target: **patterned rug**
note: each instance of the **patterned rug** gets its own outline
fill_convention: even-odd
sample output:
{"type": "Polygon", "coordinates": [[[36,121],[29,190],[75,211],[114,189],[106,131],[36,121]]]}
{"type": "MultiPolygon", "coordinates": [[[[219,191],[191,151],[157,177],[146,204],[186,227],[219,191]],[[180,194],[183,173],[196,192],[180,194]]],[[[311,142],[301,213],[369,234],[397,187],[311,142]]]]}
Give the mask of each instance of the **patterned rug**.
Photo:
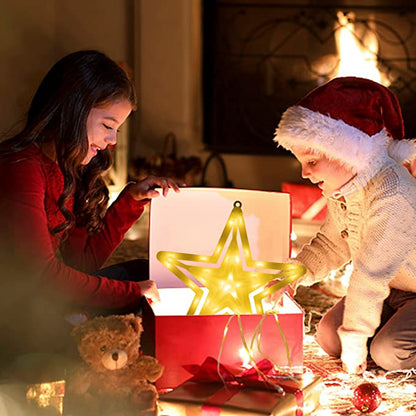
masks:
{"type": "MultiPolygon", "coordinates": [[[[343,372],[340,360],[330,357],[323,352],[313,338],[316,324],[327,310],[338,301],[343,291],[332,284],[324,284],[310,288],[300,288],[295,299],[305,311],[305,328],[304,357],[305,371],[309,371],[322,376],[324,383],[324,390],[322,394],[320,407],[310,416],[334,416],[357,415],[364,414],[355,408],[352,402],[352,397],[355,387],[365,382],[371,382],[376,384],[380,391],[383,399],[380,405],[372,414],[379,416],[407,416],[416,415],[416,369],[406,371],[386,372],[369,362],[367,371],[361,376],[349,376],[343,372]]],[[[138,258],[147,258],[148,241],[146,228],[132,229],[134,240],[126,238],[114,253],[107,265],[138,258]]]]}

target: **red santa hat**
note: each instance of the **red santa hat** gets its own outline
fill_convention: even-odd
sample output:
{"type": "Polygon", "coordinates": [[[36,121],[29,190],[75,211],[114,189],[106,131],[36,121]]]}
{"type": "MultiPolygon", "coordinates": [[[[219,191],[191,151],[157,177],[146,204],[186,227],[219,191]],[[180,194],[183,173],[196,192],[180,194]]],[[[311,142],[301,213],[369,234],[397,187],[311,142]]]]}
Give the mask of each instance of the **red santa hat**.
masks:
{"type": "Polygon", "coordinates": [[[287,149],[295,152],[305,150],[318,154],[323,154],[331,160],[337,160],[353,168],[356,172],[367,169],[375,158],[379,157],[381,151],[388,151],[389,155],[400,163],[410,162],[416,155],[416,147],[413,141],[404,139],[404,131],[403,120],[399,103],[395,94],[387,88],[371,80],[354,77],[338,77],[313,90],[296,104],[285,111],[277,128],[274,140],[280,145],[287,149]]]}

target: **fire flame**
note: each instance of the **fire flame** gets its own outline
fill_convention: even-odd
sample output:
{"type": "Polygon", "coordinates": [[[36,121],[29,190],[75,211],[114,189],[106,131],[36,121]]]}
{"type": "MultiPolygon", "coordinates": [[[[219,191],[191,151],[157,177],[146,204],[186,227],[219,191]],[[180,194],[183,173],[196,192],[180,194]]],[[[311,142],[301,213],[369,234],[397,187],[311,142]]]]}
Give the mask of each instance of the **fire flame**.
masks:
{"type": "Polygon", "coordinates": [[[336,77],[343,76],[354,76],[366,78],[380,83],[389,87],[389,82],[380,72],[377,67],[378,41],[375,32],[375,24],[370,18],[368,25],[360,36],[357,32],[354,21],[354,15],[351,13],[337,12],[339,28],[335,33],[337,47],[340,60],[336,77]]]}

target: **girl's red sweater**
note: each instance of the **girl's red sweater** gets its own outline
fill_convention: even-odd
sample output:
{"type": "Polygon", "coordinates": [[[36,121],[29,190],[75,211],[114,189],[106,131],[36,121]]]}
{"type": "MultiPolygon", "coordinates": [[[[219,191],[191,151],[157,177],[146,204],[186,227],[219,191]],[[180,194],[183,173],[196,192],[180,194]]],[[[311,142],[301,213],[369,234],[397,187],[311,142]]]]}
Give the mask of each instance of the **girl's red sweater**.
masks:
{"type": "MultiPolygon", "coordinates": [[[[126,232],[141,215],[147,201],[135,201],[128,191],[123,191],[118,198],[109,208],[105,216],[103,230],[89,236],[85,228],[76,227],[69,231],[68,237],[65,241],[59,235],[55,236],[49,231],[62,222],[63,217],[58,208],[57,202],[63,188],[63,176],[57,164],[48,158],[35,145],[6,158],[0,157],[0,195],[1,251],[2,263],[6,263],[7,267],[3,269],[2,283],[13,276],[14,281],[12,286],[17,288],[32,284],[34,288],[44,289],[59,302],[65,302],[83,307],[114,309],[129,308],[139,304],[141,293],[138,283],[129,281],[118,281],[90,274],[99,270],[122,240],[126,232]],[[13,272],[10,276],[4,275],[6,269],[13,272]]],[[[73,200],[67,206],[72,211],[73,200]]]]}

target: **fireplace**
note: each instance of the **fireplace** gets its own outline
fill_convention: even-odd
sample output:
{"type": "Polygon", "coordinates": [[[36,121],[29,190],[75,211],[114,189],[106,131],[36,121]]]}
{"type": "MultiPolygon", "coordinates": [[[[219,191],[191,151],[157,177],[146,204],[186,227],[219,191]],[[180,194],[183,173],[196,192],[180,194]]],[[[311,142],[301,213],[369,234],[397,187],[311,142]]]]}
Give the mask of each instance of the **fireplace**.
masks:
{"type": "Polygon", "coordinates": [[[337,76],[348,75],[363,76],[380,82],[389,87],[397,94],[402,108],[407,138],[416,137],[416,7],[413,1],[389,0],[322,1],[244,0],[203,0],[203,15],[204,53],[203,58],[204,78],[204,141],[207,149],[219,153],[278,154],[285,151],[276,148],[271,139],[283,111],[315,87],[337,76]]]}

